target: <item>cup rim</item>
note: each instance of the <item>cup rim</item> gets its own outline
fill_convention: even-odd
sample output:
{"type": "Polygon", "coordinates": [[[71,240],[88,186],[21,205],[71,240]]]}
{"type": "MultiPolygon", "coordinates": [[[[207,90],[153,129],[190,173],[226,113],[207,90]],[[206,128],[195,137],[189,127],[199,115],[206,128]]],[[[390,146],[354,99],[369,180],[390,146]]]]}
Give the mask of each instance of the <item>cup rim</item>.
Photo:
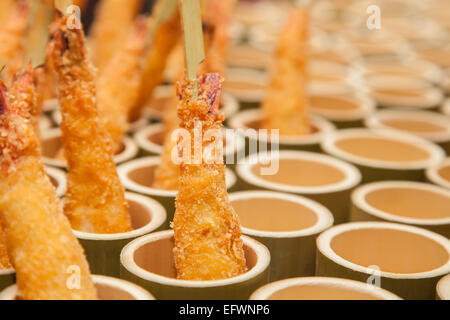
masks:
{"type": "MultiPolygon", "coordinates": [[[[144,186],[132,180],[128,175],[129,172],[135,169],[140,168],[151,166],[157,166],[161,160],[160,156],[149,156],[128,161],[118,166],[117,169],[120,179],[124,187],[134,192],[136,192],[150,196],[157,196],[171,198],[175,198],[178,193],[178,190],[166,190],[160,189],[144,186]]],[[[229,169],[225,168],[226,179],[226,183],[227,189],[232,188],[236,183],[237,179],[235,174],[229,169]]]]}
{"type": "Polygon", "coordinates": [[[119,240],[136,238],[156,230],[163,225],[167,218],[166,210],[164,208],[160,203],[153,199],[140,194],[130,192],[126,192],[125,196],[127,200],[135,201],[146,208],[146,211],[150,218],[150,222],[141,227],[128,232],[109,234],[104,234],[84,232],[72,229],[72,231],[78,239],[84,240],[103,241],[112,241],[119,240]]]}
{"type": "Polygon", "coordinates": [[[406,181],[381,181],[367,184],[360,186],[353,191],[351,196],[352,202],[355,206],[372,215],[380,218],[384,220],[400,223],[429,226],[443,225],[450,224],[450,216],[446,218],[434,219],[415,218],[399,216],[376,208],[372,206],[366,201],[366,197],[369,193],[387,188],[402,188],[428,191],[445,196],[450,198],[450,191],[440,187],[425,183],[406,181]]]}
{"type": "Polygon", "coordinates": [[[264,231],[245,227],[241,225],[242,232],[247,235],[264,238],[292,238],[303,237],[318,234],[332,226],[334,222],[334,218],[329,209],[317,202],[302,196],[270,191],[239,191],[241,192],[229,193],[229,201],[232,202],[237,200],[262,198],[267,199],[276,199],[288,201],[301,205],[311,210],[316,216],[317,220],[315,224],[307,228],[291,231],[264,231]]]}
{"type": "Polygon", "coordinates": [[[43,102],[43,111],[46,112],[51,112],[57,109],[59,109],[59,102],[58,98],[50,98],[52,99],[48,99],[44,101],[43,102]]]}
{"type": "MultiPolygon", "coordinates": [[[[300,145],[319,144],[328,133],[335,131],[336,127],[329,121],[322,117],[315,115],[311,115],[311,122],[318,130],[318,132],[301,136],[279,136],[279,143],[282,145],[300,145]]],[[[250,121],[261,120],[263,115],[260,109],[248,109],[240,112],[230,119],[229,126],[233,129],[238,130],[239,134],[248,137],[245,133],[239,129],[245,130],[250,129],[246,124],[250,121]]],[[[265,138],[258,138],[258,141],[269,142],[270,138],[269,136],[265,138]]]]}
{"type": "Polygon", "coordinates": [[[45,114],[41,114],[39,118],[38,127],[39,125],[39,130],[42,131],[46,130],[52,127],[52,123],[50,119],[45,114]]]}
{"type": "Polygon", "coordinates": [[[266,87],[268,79],[268,75],[266,71],[259,70],[250,68],[236,67],[228,68],[226,72],[228,81],[233,81],[233,78],[243,82],[255,83],[265,88],[261,89],[233,89],[229,90],[224,88],[224,93],[227,93],[233,96],[237,99],[244,102],[251,103],[257,103],[263,100],[265,96],[266,92],[265,87],[266,87]]]}
{"type": "Polygon", "coordinates": [[[362,176],[359,170],[354,166],[341,160],[325,155],[311,152],[282,150],[274,154],[272,152],[265,156],[269,158],[279,157],[281,159],[288,159],[312,161],[331,166],[340,170],[346,177],[340,182],[322,186],[295,186],[267,181],[253,174],[251,170],[252,166],[258,162],[257,158],[262,155],[254,154],[246,158],[245,164],[238,164],[236,168],[237,174],[245,181],[251,184],[268,188],[272,190],[300,194],[320,194],[337,192],[350,189],[359,184],[362,180],[362,176]]]}
{"type": "Polygon", "coordinates": [[[450,274],[447,274],[447,275],[440,279],[437,284],[436,287],[436,291],[438,295],[439,298],[443,300],[450,300],[450,274]],[[444,291],[446,286],[447,290],[447,292],[444,291]]]}
{"type": "Polygon", "coordinates": [[[56,193],[58,197],[62,197],[66,194],[67,188],[66,184],[67,184],[66,180],[66,176],[65,172],[57,168],[48,166],[45,166],[45,170],[47,174],[48,175],[55,179],[58,183],[58,187],[54,188],[56,189],[56,193]]]}
{"type": "Polygon", "coordinates": [[[445,167],[450,167],[450,158],[446,158],[445,160],[438,164],[430,167],[426,170],[426,175],[427,177],[431,182],[443,187],[450,189],[450,181],[445,180],[439,173],[439,169],[440,170],[445,167]]]}
{"type": "Polygon", "coordinates": [[[387,300],[402,300],[400,297],[389,291],[371,284],[349,279],[330,277],[317,277],[299,277],[280,280],[275,282],[269,283],[258,289],[251,295],[250,300],[267,300],[270,296],[279,291],[290,287],[302,285],[326,285],[333,287],[349,289],[372,295],[376,298],[387,300]]]}
{"type": "Polygon", "coordinates": [[[387,222],[352,222],[335,226],[323,232],[316,240],[317,250],[323,255],[335,263],[348,269],[358,272],[370,275],[369,269],[367,268],[347,260],[338,255],[331,247],[331,242],[334,237],[345,232],[349,231],[365,229],[390,229],[399,231],[403,231],[416,234],[434,241],[447,251],[449,258],[445,264],[435,269],[417,273],[398,273],[388,272],[380,270],[379,275],[383,277],[395,279],[417,279],[437,277],[438,276],[450,272],[450,240],[443,236],[425,229],[413,226],[402,224],[387,222]]]}
{"type": "Polygon", "coordinates": [[[4,269],[0,269],[0,276],[4,276],[11,275],[15,274],[15,269],[13,268],[8,268],[4,269]]]}
{"type": "MultiPolygon", "coordinates": [[[[114,162],[116,165],[124,162],[133,158],[137,155],[138,151],[138,147],[134,141],[128,136],[124,136],[122,139],[123,147],[124,145],[124,150],[120,153],[114,156],[114,162]]],[[[67,168],[67,164],[65,160],[50,158],[51,157],[42,156],[45,165],[49,166],[54,167],[65,169],[67,168]]],[[[41,140],[56,138],[62,136],[62,132],[60,128],[49,128],[51,129],[45,130],[41,133],[41,140]]]]}
{"type": "Polygon", "coordinates": [[[375,100],[365,93],[361,92],[354,93],[350,93],[343,96],[337,95],[319,94],[315,94],[311,96],[327,97],[331,99],[342,100],[353,102],[357,105],[357,109],[353,110],[330,110],[326,109],[314,108],[311,103],[310,110],[314,113],[333,121],[352,121],[363,120],[367,116],[371,114],[376,108],[376,104],[375,100]]]}
{"type": "Polygon", "coordinates": [[[444,115],[450,116],[450,98],[447,98],[444,102],[442,106],[441,110],[444,115]]]}
{"type": "Polygon", "coordinates": [[[359,165],[377,168],[400,170],[422,170],[443,160],[445,156],[443,149],[436,145],[422,138],[406,133],[395,130],[387,129],[367,129],[354,128],[350,129],[345,129],[333,132],[332,134],[326,135],[321,145],[322,149],[327,153],[331,155],[359,165]],[[408,144],[414,147],[417,147],[429,153],[429,158],[422,160],[407,162],[397,162],[367,158],[342,150],[336,146],[336,142],[343,139],[354,138],[352,137],[380,138],[408,144]]]}
{"type": "Polygon", "coordinates": [[[237,276],[232,278],[217,280],[202,281],[186,280],[181,280],[159,275],[145,270],[137,265],[134,259],[134,254],[137,249],[150,242],[167,238],[171,238],[174,234],[174,230],[166,230],[143,236],[132,241],[125,246],[122,250],[120,257],[121,264],[127,271],[144,280],[177,287],[194,288],[216,287],[230,285],[240,283],[248,280],[264,272],[269,267],[270,261],[270,253],[266,246],[251,238],[244,235],[241,238],[244,244],[252,248],[256,254],[258,258],[254,267],[243,274],[237,276]]]}
{"type": "MultiPolygon", "coordinates": [[[[160,155],[164,151],[164,146],[153,142],[148,139],[151,135],[164,131],[164,123],[155,123],[144,127],[139,130],[134,134],[134,138],[138,147],[148,152],[154,153],[160,155]]],[[[235,143],[231,149],[230,146],[225,145],[224,150],[224,157],[226,158],[236,153],[239,154],[245,147],[245,142],[244,138],[240,135],[236,134],[233,139],[235,143]]],[[[226,137],[225,130],[228,128],[223,128],[223,137],[226,137]]]]}
{"type": "Polygon", "coordinates": [[[427,111],[416,111],[411,110],[407,111],[395,110],[381,110],[374,113],[365,119],[365,126],[369,128],[376,129],[380,128],[383,129],[390,129],[398,131],[410,133],[434,142],[440,143],[450,141],[450,119],[445,116],[438,113],[427,111]],[[431,132],[427,133],[421,132],[407,131],[391,127],[383,123],[384,120],[388,120],[390,119],[420,121],[440,125],[444,128],[444,132],[431,132]]]}
{"type": "MultiPolygon", "coordinates": [[[[121,290],[125,291],[131,295],[137,300],[155,300],[154,296],[149,292],[141,287],[131,282],[122,279],[101,275],[92,275],[92,279],[95,285],[98,284],[102,284],[121,289],[121,290]]],[[[18,289],[17,284],[12,284],[0,292],[0,300],[14,300],[17,294],[18,289]]]]}

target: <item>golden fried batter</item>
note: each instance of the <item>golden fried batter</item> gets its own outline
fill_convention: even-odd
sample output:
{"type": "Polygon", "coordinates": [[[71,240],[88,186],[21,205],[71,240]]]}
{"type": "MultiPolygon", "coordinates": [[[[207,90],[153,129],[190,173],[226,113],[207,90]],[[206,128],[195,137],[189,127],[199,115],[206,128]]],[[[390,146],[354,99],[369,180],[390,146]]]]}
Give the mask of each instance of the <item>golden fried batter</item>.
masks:
{"type": "Polygon", "coordinates": [[[3,237],[3,233],[2,228],[0,223],[0,271],[4,269],[8,269],[12,267],[8,256],[5,244],[3,237]]]}
{"type": "MultiPolygon", "coordinates": [[[[45,172],[40,157],[38,140],[30,123],[24,116],[29,108],[24,101],[17,99],[10,105],[3,82],[0,82],[0,149],[2,155],[0,159],[0,217],[8,253],[17,275],[18,294],[21,299],[31,300],[76,299],[97,299],[97,295],[82,248],[73,234],[69,223],[63,213],[54,188],[45,172]]],[[[23,86],[31,86],[30,77],[26,76],[19,79],[23,86]]]]}
{"type": "Polygon", "coordinates": [[[113,56],[116,51],[122,46],[126,38],[135,16],[140,8],[141,0],[101,0],[97,7],[95,19],[91,28],[89,41],[92,55],[92,60],[94,64],[99,70],[100,75],[104,68],[113,56]]]}
{"type": "Polygon", "coordinates": [[[271,79],[266,98],[262,106],[265,118],[264,125],[267,129],[279,129],[280,135],[302,135],[311,133],[311,128],[309,116],[307,108],[307,40],[308,12],[306,8],[300,8],[293,12],[280,36],[274,66],[271,75],[271,79]]]}
{"type": "Polygon", "coordinates": [[[68,29],[63,18],[52,42],[54,66],[58,74],[59,92],[59,99],[61,107],[62,119],[61,127],[63,136],[64,153],[68,163],[67,188],[64,210],[74,229],[87,232],[100,233],[117,233],[131,231],[131,223],[123,188],[120,182],[113,159],[111,139],[105,128],[101,124],[96,103],[95,76],[94,68],[87,58],[82,29],[68,29]]]}
{"type": "MultiPolygon", "coordinates": [[[[179,191],[176,201],[176,210],[173,225],[175,241],[174,255],[178,279],[189,280],[215,280],[229,278],[246,272],[246,265],[241,237],[241,231],[238,217],[229,202],[225,181],[225,167],[223,163],[223,159],[220,155],[214,162],[210,163],[203,158],[200,164],[183,160],[180,167],[179,191]]],[[[191,153],[194,154],[194,128],[196,122],[201,121],[203,137],[208,130],[220,130],[224,118],[219,112],[221,89],[221,80],[219,74],[208,74],[198,78],[198,97],[193,97],[193,82],[186,81],[178,88],[181,102],[177,112],[181,122],[180,127],[189,131],[191,135],[191,153]]],[[[201,151],[211,147],[213,142],[203,141],[201,151]]],[[[182,145],[179,145],[179,150],[184,152],[182,145]]],[[[213,149],[218,145],[214,144],[213,149]]]]}
{"type": "Polygon", "coordinates": [[[143,69],[142,58],[147,32],[147,20],[143,18],[139,18],[136,22],[134,27],[124,47],[111,59],[98,79],[97,88],[98,103],[100,116],[113,140],[114,150],[118,150],[121,145],[122,138],[128,126],[128,113],[137,101],[139,93],[142,70],[143,69]]]}

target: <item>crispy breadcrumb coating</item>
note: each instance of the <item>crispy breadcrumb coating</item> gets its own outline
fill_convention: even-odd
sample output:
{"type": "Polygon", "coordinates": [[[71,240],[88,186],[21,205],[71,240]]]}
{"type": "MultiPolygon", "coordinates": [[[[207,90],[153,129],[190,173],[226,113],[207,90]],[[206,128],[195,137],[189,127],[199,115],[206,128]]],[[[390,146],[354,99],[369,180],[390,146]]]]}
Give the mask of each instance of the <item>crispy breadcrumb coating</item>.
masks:
{"type": "Polygon", "coordinates": [[[268,129],[279,129],[280,135],[303,135],[311,133],[311,128],[309,116],[307,108],[307,42],[308,12],[306,8],[299,8],[291,14],[285,27],[280,36],[273,69],[271,75],[271,79],[266,98],[262,106],[265,118],[264,127],[268,129]]]}
{"type": "Polygon", "coordinates": [[[123,45],[133,21],[140,7],[141,0],[101,0],[97,7],[96,12],[95,19],[91,28],[89,41],[92,57],[93,64],[98,68],[100,74],[118,49],[123,45]]]}
{"type": "Polygon", "coordinates": [[[175,47],[181,35],[181,30],[178,11],[177,10],[173,17],[159,26],[155,34],[152,42],[145,57],[144,68],[141,79],[141,86],[138,100],[130,111],[129,118],[133,120],[138,119],[143,108],[151,97],[155,88],[162,82],[164,72],[169,55],[175,47]]]}
{"type": "Polygon", "coordinates": [[[2,270],[11,268],[12,266],[9,259],[3,235],[1,224],[0,225],[0,271],[2,270]]]}
{"type": "Polygon", "coordinates": [[[59,96],[62,118],[61,130],[63,139],[64,153],[67,160],[68,176],[64,210],[74,229],[86,232],[99,233],[118,233],[130,231],[131,225],[128,207],[113,159],[112,142],[108,133],[101,123],[96,102],[95,75],[94,68],[87,58],[83,31],[79,29],[68,29],[64,19],[62,19],[52,42],[54,66],[58,74],[59,96]]]}
{"type": "MultiPolygon", "coordinates": [[[[82,249],[72,232],[70,225],[63,213],[54,188],[45,172],[40,156],[38,140],[28,119],[24,116],[29,108],[22,100],[16,98],[10,106],[3,81],[0,85],[0,149],[2,155],[0,159],[0,218],[9,257],[16,272],[19,298],[27,300],[80,299],[97,299],[97,293],[91,278],[89,268],[82,249]],[[76,276],[70,270],[76,270],[76,276]],[[71,276],[77,277],[74,282],[71,276]]],[[[17,80],[30,84],[26,76],[17,80]]]]}
{"type": "Polygon", "coordinates": [[[20,69],[22,67],[25,54],[25,48],[23,39],[27,29],[29,13],[29,6],[27,0],[17,0],[13,5],[12,11],[8,18],[5,26],[0,31],[0,67],[6,66],[5,75],[5,79],[7,83],[11,82],[13,77],[20,69]]]}
{"type": "MultiPolygon", "coordinates": [[[[191,280],[215,280],[233,277],[243,273],[247,270],[241,237],[241,231],[238,217],[229,202],[225,181],[225,167],[221,155],[216,161],[210,162],[203,157],[200,164],[183,160],[180,167],[179,192],[176,201],[176,210],[173,225],[175,241],[174,255],[178,279],[191,280]]],[[[220,130],[224,117],[219,112],[221,89],[221,80],[219,74],[208,74],[202,76],[197,80],[198,90],[198,97],[193,97],[193,82],[185,81],[179,86],[180,103],[178,114],[181,122],[180,127],[189,131],[191,135],[191,151],[194,155],[194,126],[201,120],[203,137],[210,130],[220,130]]],[[[203,141],[201,147],[202,154],[209,147],[216,149],[218,144],[210,141],[203,141]]],[[[179,143],[179,151],[184,152],[183,147],[179,143]]]]}
{"type": "Polygon", "coordinates": [[[124,47],[116,53],[107,65],[97,81],[97,89],[98,103],[100,116],[113,140],[114,150],[118,150],[121,145],[121,142],[128,125],[128,113],[137,101],[139,93],[142,70],[143,69],[142,58],[147,32],[147,19],[141,17],[136,22],[132,30],[124,47]]]}

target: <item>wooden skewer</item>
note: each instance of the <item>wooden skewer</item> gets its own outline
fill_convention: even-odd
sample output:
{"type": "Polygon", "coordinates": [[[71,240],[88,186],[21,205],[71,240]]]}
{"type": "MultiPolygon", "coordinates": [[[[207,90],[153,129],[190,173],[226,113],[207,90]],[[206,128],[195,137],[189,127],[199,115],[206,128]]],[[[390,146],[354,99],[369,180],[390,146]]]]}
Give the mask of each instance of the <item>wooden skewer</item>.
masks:
{"type": "Polygon", "coordinates": [[[180,9],[182,20],[184,40],[185,58],[188,79],[194,82],[194,98],[196,98],[198,91],[196,81],[198,66],[205,59],[205,55],[203,35],[200,4],[199,0],[180,0],[180,9]]]}

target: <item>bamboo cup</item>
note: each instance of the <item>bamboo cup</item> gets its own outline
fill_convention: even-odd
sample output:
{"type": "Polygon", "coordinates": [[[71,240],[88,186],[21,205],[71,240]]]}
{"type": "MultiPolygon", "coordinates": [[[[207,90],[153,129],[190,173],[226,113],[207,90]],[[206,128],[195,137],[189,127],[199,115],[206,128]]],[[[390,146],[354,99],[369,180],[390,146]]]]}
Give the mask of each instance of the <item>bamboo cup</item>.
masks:
{"type": "Polygon", "coordinates": [[[382,128],[383,129],[393,129],[413,134],[435,143],[441,146],[445,150],[447,154],[450,154],[450,118],[434,112],[418,111],[406,111],[382,110],[368,117],[365,121],[366,127],[374,129],[382,128]]]}
{"type": "Polygon", "coordinates": [[[450,116],[450,98],[448,99],[446,99],[442,106],[441,111],[444,115],[449,116],[450,116]]]}
{"type": "MultiPolygon", "coordinates": [[[[162,204],[166,211],[167,215],[167,222],[170,223],[173,219],[175,208],[175,198],[177,194],[178,190],[168,190],[158,189],[153,187],[154,177],[155,171],[161,162],[160,157],[154,156],[136,159],[125,163],[117,167],[120,180],[126,189],[153,198],[162,204]]],[[[232,171],[226,168],[226,182],[228,191],[236,187],[236,177],[232,171]]]]}
{"type": "MultiPolygon", "coordinates": [[[[61,131],[58,127],[44,131],[41,135],[42,151],[42,157],[45,165],[65,169],[66,167],[66,160],[58,158],[60,150],[62,150],[62,146],[61,131]]],[[[122,146],[121,151],[114,156],[114,162],[118,164],[122,163],[134,158],[138,152],[138,148],[132,139],[128,137],[124,137],[122,142],[123,148],[122,146]]]]}
{"type": "Polygon", "coordinates": [[[268,66],[270,66],[273,56],[272,52],[264,48],[259,47],[255,46],[251,43],[245,42],[232,46],[229,50],[228,56],[227,58],[228,66],[234,68],[243,68],[254,69],[260,71],[266,70],[268,66]]]}
{"type": "Polygon", "coordinates": [[[419,78],[410,77],[394,76],[378,75],[366,80],[372,96],[377,102],[380,107],[394,109],[409,110],[413,109],[420,110],[437,110],[444,98],[442,91],[438,88],[435,87],[430,83],[419,78]]]}
{"type": "Polygon", "coordinates": [[[302,277],[300,278],[292,278],[270,283],[260,288],[251,295],[250,300],[402,300],[398,296],[388,291],[373,285],[352,280],[346,279],[326,277],[302,277]]]}
{"type": "MultiPolygon", "coordinates": [[[[160,123],[155,123],[144,128],[135,133],[134,139],[140,150],[140,154],[143,156],[159,156],[163,151],[163,146],[165,135],[164,125],[160,123]]],[[[243,150],[245,147],[245,140],[242,136],[230,131],[231,135],[227,136],[227,131],[223,130],[224,146],[223,154],[225,159],[233,160],[231,164],[226,161],[226,165],[233,166],[237,161],[238,155],[243,154],[243,150]]]]}
{"type": "Polygon", "coordinates": [[[50,115],[52,112],[58,109],[59,109],[59,103],[58,99],[54,98],[56,99],[49,99],[43,102],[43,112],[50,115]]]}
{"type": "Polygon", "coordinates": [[[44,114],[40,116],[39,120],[39,124],[38,124],[40,132],[48,129],[51,128],[52,124],[51,120],[44,114]]]}
{"type": "Polygon", "coordinates": [[[338,128],[342,128],[363,127],[364,119],[373,112],[376,106],[375,102],[371,97],[366,94],[360,93],[355,94],[333,95],[311,95],[309,98],[310,109],[313,113],[323,117],[330,121],[338,128]]]}
{"type": "Polygon", "coordinates": [[[440,279],[436,287],[436,295],[437,299],[442,300],[450,300],[450,274],[440,279]]]}
{"type": "Polygon", "coordinates": [[[0,269],[0,290],[2,290],[7,287],[15,283],[15,271],[13,268],[10,268],[6,269],[0,269]]]}
{"type": "Polygon", "coordinates": [[[98,274],[118,277],[120,273],[120,263],[119,256],[122,249],[129,242],[139,237],[158,230],[165,228],[166,216],[165,209],[156,201],[148,197],[132,193],[126,193],[126,198],[129,204],[129,210],[131,217],[133,230],[128,232],[113,234],[102,234],[90,233],[73,230],[74,234],[78,239],[83,247],[92,272],[98,274]]]}
{"type": "Polygon", "coordinates": [[[354,164],[361,170],[363,178],[363,182],[369,182],[383,180],[410,180],[423,181],[425,177],[425,169],[438,163],[444,159],[445,155],[444,151],[438,146],[424,139],[408,134],[394,130],[384,129],[345,129],[330,134],[325,137],[321,147],[326,153],[354,164]]]}
{"type": "Polygon", "coordinates": [[[230,193],[229,199],[240,219],[243,233],[262,243],[269,249],[271,256],[270,276],[269,282],[296,276],[310,276],[315,274],[315,241],[318,234],[332,226],[333,222],[333,216],[327,208],[316,202],[306,198],[294,195],[267,191],[248,191],[244,192],[230,193]]]}
{"type": "Polygon", "coordinates": [[[437,165],[431,167],[427,169],[426,174],[427,179],[434,184],[438,185],[447,189],[450,189],[450,158],[446,158],[445,160],[437,165]]]}
{"type": "MultiPolygon", "coordinates": [[[[321,117],[312,115],[311,119],[312,125],[314,129],[313,133],[307,135],[297,136],[279,136],[279,148],[282,150],[320,151],[320,145],[326,135],[334,131],[335,128],[333,124],[327,120],[321,117]]],[[[233,117],[229,122],[229,127],[238,131],[238,133],[245,137],[246,153],[247,155],[249,152],[249,146],[253,144],[257,146],[261,143],[267,145],[267,150],[271,150],[271,143],[270,130],[267,131],[267,136],[262,136],[258,135],[258,130],[261,127],[262,113],[259,109],[253,109],[240,112],[233,117]],[[256,130],[254,134],[247,130],[252,129],[256,130]]]]}
{"type": "Polygon", "coordinates": [[[254,290],[267,282],[270,262],[270,254],[268,249],[257,241],[245,236],[242,237],[248,270],[246,273],[233,278],[211,281],[189,281],[176,279],[176,271],[174,266],[173,253],[174,240],[172,229],[151,234],[137,239],[127,245],[121,253],[121,277],[137,284],[152,292],[157,299],[197,299],[210,300],[225,299],[229,300],[240,299],[247,299],[254,290]]]}
{"type": "Polygon", "coordinates": [[[353,188],[360,184],[361,176],[358,170],[350,164],[328,156],[315,153],[294,151],[280,151],[279,153],[269,154],[265,157],[256,154],[246,158],[245,163],[237,165],[237,171],[239,179],[238,184],[239,190],[249,190],[253,189],[274,191],[290,193],[304,196],[320,203],[329,209],[333,214],[335,224],[347,222],[349,218],[350,202],[350,194],[353,188]],[[267,167],[260,164],[263,162],[278,163],[278,170],[272,175],[263,175],[261,170],[267,167]]]}
{"type": "Polygon", "coordinates": [[[268,81],[267,73],[262,71],[247,69],[239,69],[228,69],[226,76],[226,80],[224,83],[224,91],[235,97],[239,101],[242,111],[250,108],[257,108],[265,97],[266,85],[268,81]]]}
{"type": "Polygon", "coordinates": [[[437,282],[442,276],[450,272],[450,240],[438,234],[421,228],[400,224],[381,222],[358,222],[336,226],[322,233],[317,240],[317,254],[316,275],[339,277],[377,284],[405,299],[434,299],[437,282]]]}
{"type": "Polygon", "coordinates": [[[354,190],[352,194],[352,200],[351,221],[383,221],[394,222],[412,225],[424,228],[440,234],[450,239],[450,190],[428,184],[422,183],[399,181],[385,181],[372,183],[361,186],[354,190]]]}
{"type": "MultiPolygon", "coordinates": [[[[98,294],[100,300],[155,300],[153,296],[148,291],[130,282],[116,278],[99,275],[93,275],[92,278],[97,290],[98,294]]],[[[14,284],[0,292],[0,300],[17,300],[17,285],[14,284]]]]}
{"type": "Polygon", "coordinates": [[[45,167],[45,170],[56,190],[56,192],[57,196],[61,198],[65,195],[66,191],[66,177],[65,172],[59,169],[50,167],[45,167]]]}

